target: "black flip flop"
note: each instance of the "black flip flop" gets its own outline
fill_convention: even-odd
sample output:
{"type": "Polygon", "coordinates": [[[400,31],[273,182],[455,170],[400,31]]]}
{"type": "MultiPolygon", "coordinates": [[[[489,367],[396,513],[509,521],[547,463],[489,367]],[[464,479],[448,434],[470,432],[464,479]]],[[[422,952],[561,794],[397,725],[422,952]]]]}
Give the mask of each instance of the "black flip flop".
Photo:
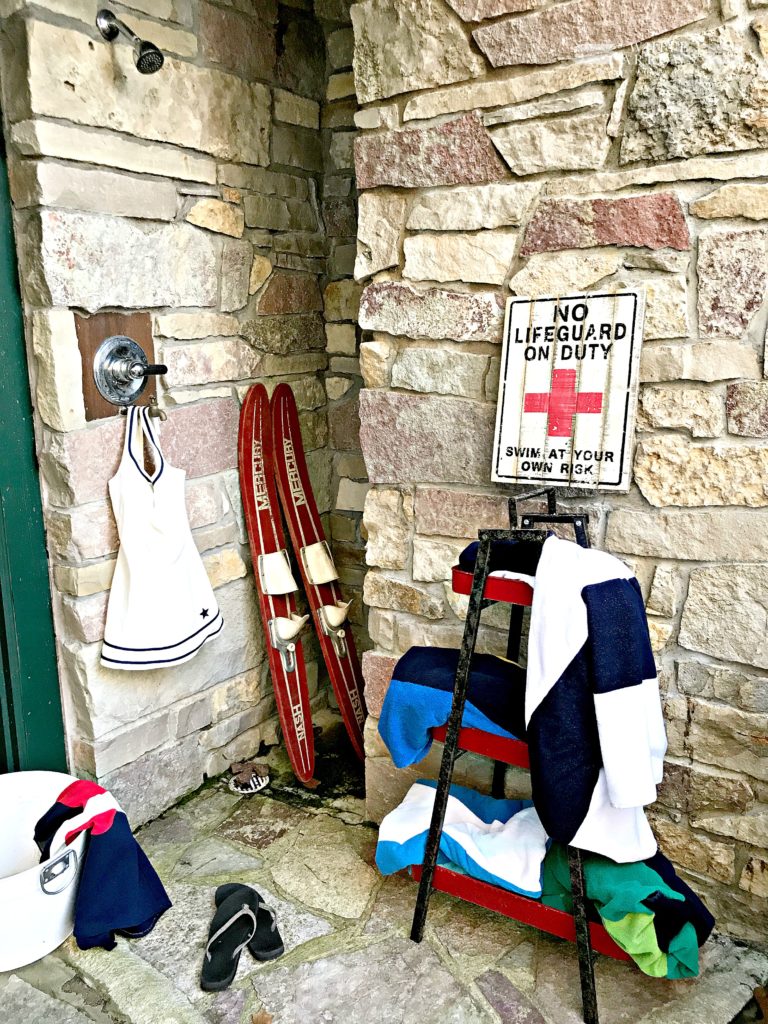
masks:
{"type": "Polygon", "coordinates": [[[229,987],[236,974],[242,950],[252,939],[256,933],[260,899],[255,891],[240,885],[235,893],[225,894],[225,898],[216,902],[217,908],[211,923],[201,974],[201,988],[205,991],[220,991],[229,987]]]}
{"type": "Polygon", "coordinates": [[[276,923],[276,916],[274,910],[266,906],[258,893],[250,887],[239,883],[228,883],[218,887],[215,894],[215,901],[218,906],[223,906],[225,902],[241,897],[245,899],[245,893],[250,893],[258,902],[257,925],[255,933],[248,943],[249,950],[254,959],[263,962],[275,959],[284,953],[284,944],[276,923]]]}

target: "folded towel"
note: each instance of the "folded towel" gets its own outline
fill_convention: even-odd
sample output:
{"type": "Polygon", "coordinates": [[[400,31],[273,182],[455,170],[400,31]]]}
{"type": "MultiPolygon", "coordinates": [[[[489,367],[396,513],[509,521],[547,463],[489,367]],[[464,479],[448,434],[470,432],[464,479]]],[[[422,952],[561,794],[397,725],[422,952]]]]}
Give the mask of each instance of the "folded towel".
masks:
{"type": "Polygon", "coordinates": [[[83,832],[88,832],[75,906],[74,936],[80,949],[98,946],[114,949],[116,933],[135,938],[147,934],[171,904],[160,879],[132,833],[126,816],[119,805],[107,791],[94,783],[83,780],[71,784],[59,796],[56,802],[36,824],[34,839],[41,851],[41,861],[53,857],[83,832]]]}

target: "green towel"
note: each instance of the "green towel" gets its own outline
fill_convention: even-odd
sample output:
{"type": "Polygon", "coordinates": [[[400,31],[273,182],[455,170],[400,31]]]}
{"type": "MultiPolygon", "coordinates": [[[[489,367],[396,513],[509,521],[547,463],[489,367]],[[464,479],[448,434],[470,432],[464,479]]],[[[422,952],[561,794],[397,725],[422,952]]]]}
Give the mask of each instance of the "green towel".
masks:
{"type": "MultiPolygon", "coordinates": [[[[631,956],[641,970],[650,976],[678,979],[698,976],[698,943],[693,924],[686,923],[671,942],[668,953],[661,950],[657,941],[653,911],[642,902],[656,891],[673,901],[684,901],[683,895],[670,888],[658,873],[642,862],[619,864],[599,855],[584,852],[583,860],[587,896],[594,904],[607,931],[618,945],[631,956]]],[[[542,903],[572,913],[572,901],[567,850],[562,844],[552,843],[544,860],[542,903]]]]}

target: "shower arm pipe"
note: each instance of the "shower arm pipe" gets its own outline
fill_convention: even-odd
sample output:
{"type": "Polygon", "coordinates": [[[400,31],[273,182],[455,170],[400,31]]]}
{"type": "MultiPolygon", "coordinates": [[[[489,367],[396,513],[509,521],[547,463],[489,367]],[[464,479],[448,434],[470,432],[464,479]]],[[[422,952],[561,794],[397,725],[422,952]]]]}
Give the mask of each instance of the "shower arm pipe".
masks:
{"type": "Polygon", "coordinates": [[[107,9],[101,9],[98,13],[96,19],[96,25],[104,38],[108,41],[114,41],[121,33],[126,36],[130,43],[134,46],[142,40],[132,31],[128,25],[107,9]]]}

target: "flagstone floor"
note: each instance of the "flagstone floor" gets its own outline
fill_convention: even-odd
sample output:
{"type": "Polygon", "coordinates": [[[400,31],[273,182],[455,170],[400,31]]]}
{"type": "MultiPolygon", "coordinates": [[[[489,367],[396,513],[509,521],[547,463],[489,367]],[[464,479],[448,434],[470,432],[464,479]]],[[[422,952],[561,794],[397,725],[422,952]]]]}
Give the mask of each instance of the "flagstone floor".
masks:
{"type": "MultiPolygon", "coordinates": [[[[581,1020],[575,947],[440,894],[433,899],[424,943],[416,946],[408,937],[416,886],[405,877],[381,878],[373,863],[377,830],[365,822],[360,770],[336,753],[344,744],[332,729],[319,743],[318,770],[321,786],[311,793],[295,785],[281,752],[270,754],[275,780],[268,794],[239,799],[221,783],[212,784],[140,831],[138,837],[163,879],[175,904],[148,937],[130,944],[121,939],[116,951],[78,951],[71,942],[37,964],[0,977],[0,1013],[3,1024],[342,1024],[576,1024],[581,1020]],[[245,951],[234,985],[225,993],[207,994],[199,990],[198,977],[216,885],[233,879],[252,884],[276,911],[287,954],[271,964],[257,964],[245,951]]],[[[602,1024],[725,1024],[760,1019],[755,1012],[740,1013],[755,986],[768,979],[768,957],[716,937],[704,948],[702,977],[693,983],[650,980],[629,966],[598,957],[597,975],[602,1024]]]]}

